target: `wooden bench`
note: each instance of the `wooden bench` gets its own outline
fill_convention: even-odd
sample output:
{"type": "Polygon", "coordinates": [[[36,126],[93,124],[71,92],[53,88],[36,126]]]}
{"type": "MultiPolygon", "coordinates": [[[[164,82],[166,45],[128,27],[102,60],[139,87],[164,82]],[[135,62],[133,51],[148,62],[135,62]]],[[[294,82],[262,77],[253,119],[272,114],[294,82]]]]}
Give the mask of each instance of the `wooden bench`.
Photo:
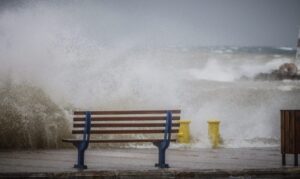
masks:
{"type": "Polygon", "coordinates": [[[158,147],[158,163],[154,166],[161,168],[167,168],[170,166],[165,163],[165,153],[170,143],[177,140],[170,137],[172,133],[178,133],[180,116],[181,110],[136,110],[134,111],[74,111],[72,134],[81,134],[80,139],[64,139],[61,141],[71,143],[78,149],[78,156],[77,165],[76,163],[73,168],[84,169],[88,168],[84,163],[84,155],[85,151],[88,147],[89,143],[127,143],[150,142],[158,147]],[[102,139],[106,136],[110,139],[102,139]],[[101,139],[99,139],[99,135],[101,135],[101,139]],[[98,139],[94,138],[98,136],[98,139]]]}

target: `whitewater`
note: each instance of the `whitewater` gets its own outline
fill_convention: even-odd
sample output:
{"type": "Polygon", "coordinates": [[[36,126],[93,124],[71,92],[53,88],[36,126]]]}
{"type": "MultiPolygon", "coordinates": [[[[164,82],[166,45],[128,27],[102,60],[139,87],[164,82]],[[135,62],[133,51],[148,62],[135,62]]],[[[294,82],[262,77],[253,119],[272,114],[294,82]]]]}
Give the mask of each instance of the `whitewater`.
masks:
{"type": "Polygon", "coordinates": [[[172,46],[158,47],[139,46],[140,38],[135,39],[121,38],[113,44],[107,44],[105,40],[93,39],[80,20],[78,9],[74,8],[73,16],[65,16],[66,10],[55,7],[41,5],[26,7],[21,9],[2,11],[0,17],[0,128],[1,133],[0,142],[1,148],[54,148],[65,147],[59,140],[70,135],[72,118],[72,110],[78,109],[85,110],[121,110],[144,109],[182,109],[182,119],[191,120],[192,147],[210,147],[207,132],[207,121],[211,119],[217,119],[221,121],[220,131],[223,142],[222,147],[245,147],[278,146],[280,137],[280,109],[299,109],[300,89],[300,82],[287,80],[283,81],[253,81],[254,76],[260,73],[266,73],[278,68],[283,63],[294,61],[296,52],[293,48],[281,47],[233,47],[229,46],[215,47],[176,47],[172,46]]]}

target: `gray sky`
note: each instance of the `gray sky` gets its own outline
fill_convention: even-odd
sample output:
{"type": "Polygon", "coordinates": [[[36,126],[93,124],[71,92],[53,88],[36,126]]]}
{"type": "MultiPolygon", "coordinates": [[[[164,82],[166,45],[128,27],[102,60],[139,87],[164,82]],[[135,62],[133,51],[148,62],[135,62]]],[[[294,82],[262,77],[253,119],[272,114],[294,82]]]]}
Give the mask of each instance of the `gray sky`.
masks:
{"type": "MultiPolygon", "coordinates": [[[[118,0],[108,0],[104,1],[48,1],[49,6],[63,9],[67,13],[63,16],[73,18],[73,23],[81,26],[89,37],[95,39],[103,44],[110,45],[134,41],[139,45],[144,46],[216,46],[220,45],[243,46],[286,46],[295,47],[300,25],[300,0],[118,0]]],[[[23,5],[24,1],[2,1],[0,5],[4,9],[14,9],[12,7],[23,5]]],[[[36,4],[40,1],[28,1],[32,4],[36,4]]]]}

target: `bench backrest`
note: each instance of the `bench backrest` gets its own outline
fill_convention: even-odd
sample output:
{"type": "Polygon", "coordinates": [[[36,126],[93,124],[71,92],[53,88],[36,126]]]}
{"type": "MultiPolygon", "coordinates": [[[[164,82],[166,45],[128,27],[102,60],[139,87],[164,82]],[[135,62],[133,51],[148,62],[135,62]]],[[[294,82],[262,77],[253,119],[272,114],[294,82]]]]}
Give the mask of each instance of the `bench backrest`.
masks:
{"type": "MultiPolygon", "coordinates": [[[[83,140],[89,140],[89,135],[100,134],[163,134],[160,138],[170,140],[171,133],[178,133],[179,123],[181,110],[136,110],[134,111],[74,111],[73,123],[73,127],[72,134],[83,134],[83,140]]],[[[156,139],[137,139],[137,142],[142,142],[143,140],[146,142],[156,139]]],[[[129,137],[132,138],[133,136],[129,137]]]]}

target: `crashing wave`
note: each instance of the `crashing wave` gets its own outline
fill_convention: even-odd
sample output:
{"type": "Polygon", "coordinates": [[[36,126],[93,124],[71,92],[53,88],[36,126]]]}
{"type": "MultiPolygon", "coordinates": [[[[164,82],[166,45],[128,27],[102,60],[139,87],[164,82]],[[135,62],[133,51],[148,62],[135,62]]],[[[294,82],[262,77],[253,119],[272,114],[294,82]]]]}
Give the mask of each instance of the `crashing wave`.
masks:
{"type": "Polygon", "coordinates": [[[62,147],[61,139],[66,136],[65,132],[69,132],[67,119],[66,118],[66,114],[39,88],[23,84],[21,85],[6,85],[0,88],[0,149],[15,148],[53,148],[62,147]]]}

